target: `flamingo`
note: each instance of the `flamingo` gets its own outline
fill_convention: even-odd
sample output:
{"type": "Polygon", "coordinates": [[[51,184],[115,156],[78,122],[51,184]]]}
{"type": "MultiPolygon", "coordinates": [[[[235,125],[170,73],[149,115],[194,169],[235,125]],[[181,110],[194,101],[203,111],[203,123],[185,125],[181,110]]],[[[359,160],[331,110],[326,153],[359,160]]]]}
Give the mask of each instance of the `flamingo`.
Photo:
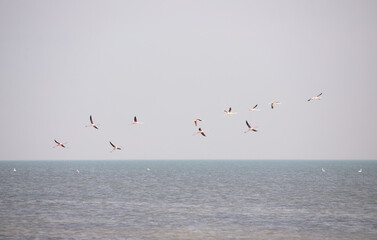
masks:
{"type": "Polygon", "coordinates": [[[118,147],[114,145],[111,141],[109,141],[111,146],[113,147],[113,150],[110,152],[113,152],[115,150],[121,150],[121,147],[118,147]]]}
{"type": "Polygon", "coordinates": [[[322,93],[318,94],[318,95],[307,100],[307,101],[316,100],[321,100],[320,96],[323,94],[322,93]]]}
{"type": "Polygon", "coordinates": [[[227,115],[236,114],[238,114],[236,112],[232,112],[232,108],[230,106],[229,110],[224,110],[224,111],[227,115]]]}
{"type": "Polygon", "coordinates": [[[258,132],[257,131],[255,128],[251,127],[247,120],[246,121],[246,125],[248,126],[248,130],[244,132],[246,133],[250,131],[258,132]]]}
{"type": "Polygon", "coordinates": [[[282,104],[280,102],[274,101],[271,103],[271,108],[273,109],[275,104],[282,104]]]}
{"type": "Polygon", "coordinates": [[[91,124],[90,125],[86,125],[86,127],[95,127],[93,128],[98,129],[99,124],[97,125],[93,122],[92,115],[90,115],[90,120],[91,124]]]}
{"type": "Polygon", "coordinates": [[[143,124],[143,123],[138,121],[136,116],[135,115],[134,120],[130,125],[137,124],[143,124]]]}
{"type": "Polygon", "coordinates": [[[199,134],[199,133],[205,137],[206,137],[205,132],[200,128],[199,128],[197,133],[193,134],[194,135],[195,135],[199,134]]]}
{"type": "Polygon", "coordinates": [[[257,109],[258,104],[257,103],[254,107],[249,110],[250,111],[258,111],[261,109],[257,109]]]}
{"type": "Polygon", "coordinates": [[[197,126],[198,121],[203,121],[199,118],[198,118],[194,120],[195,126],[197,126]]]}
{"type": "Polygon", "coordinates": [[[65,144],[67,144],[67,142],[63,143],[60,142],[56,140],[53,140],[58,144],[52,148],[54,148],[60,146],[64,148],[67,148],[65,144]]]}

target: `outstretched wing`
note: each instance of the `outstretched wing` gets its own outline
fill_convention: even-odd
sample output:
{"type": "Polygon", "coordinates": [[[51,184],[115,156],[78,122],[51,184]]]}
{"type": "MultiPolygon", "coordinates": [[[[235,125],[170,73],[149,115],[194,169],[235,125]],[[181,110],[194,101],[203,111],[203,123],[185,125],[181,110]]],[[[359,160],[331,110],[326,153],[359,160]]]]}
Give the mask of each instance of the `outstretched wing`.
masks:
{"type": "Polygon", "coordinates": [[[251,127],[247,120],[246,121],[246,125],[249,127],[247,128],[251,128],[251,127]]]}
{"type": "Polygon", "coordinates": [[[113,142],[109,141],[111,145],[111,146],[115,148],[115,145],[111,143],[113,142]]]}
{"type": "Polygon", "coordinates": [[[91,124],[93,124],[92,115],[90,115],[90,120],[91,124]]]}
{"type": "Polygon", "coordinates": [[[134,120],[134,122],[137,122],[137,117],[135,115],[134,120]]]}
{"type": "Polygon", "coordinates": [[[321,92],[319,95],[316,96],[319,97],[323,94],[321,92]]]}
{"type": "Polygon", "coordinates": [[[206,136],[204,132],[202,132],[200,133],[204,136],[206,136]]]}

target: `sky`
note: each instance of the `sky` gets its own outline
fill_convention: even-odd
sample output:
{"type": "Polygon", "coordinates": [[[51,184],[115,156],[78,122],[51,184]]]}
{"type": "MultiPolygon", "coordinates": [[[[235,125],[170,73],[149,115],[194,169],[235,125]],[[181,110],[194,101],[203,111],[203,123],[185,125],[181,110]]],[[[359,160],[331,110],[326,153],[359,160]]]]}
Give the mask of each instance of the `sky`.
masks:
{"type": "Polygon", "coordinates": [[[0,0],[0,160],[185,159],[377,159],[377,113],[374,95],[377,89],[377,1],[359,0],[309,0],[213,1],[139,1],[43,1],[0,0]],[[194,135],[198,130],[193,121],[198,117],[204,120],[198,124],[208,136],[194,135]],[[98,130],[88,127],[90,114],[99,126],[98,130]],[[259,131],[243,133],[247,130],[246,120],[259,131]],[[67,149],[55,146],[54,139],[67,143],[67,149]],[[308,99],[323,92],[321,100],[307,102],[308,99]],[[230,107],[238,114],[225,116],[224,110],[230,107]],[[109,141],[123,148],[113,153],[109,141]],[[130,125],[136,115],[143,125],[130,125]],[[269,108],[272,101],[282,102],[273,109],[269,108]],[[247,111],[257,104],[260,112],[247,111]]]}

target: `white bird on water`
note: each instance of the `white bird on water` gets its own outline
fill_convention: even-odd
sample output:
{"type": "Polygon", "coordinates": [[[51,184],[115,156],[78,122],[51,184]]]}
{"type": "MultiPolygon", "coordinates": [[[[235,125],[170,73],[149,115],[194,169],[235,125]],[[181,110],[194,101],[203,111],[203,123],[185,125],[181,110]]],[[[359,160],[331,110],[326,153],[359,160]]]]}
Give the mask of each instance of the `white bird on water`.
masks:
{"type": "Polygon", "coordinates": [[[281,102],[276,101],[272,101],[274,102],[271,102],[271,109],[273,109],[275,104],[281,104],[281,102]]]}
{"type": "Polygon", "coordinates": [[[324,168],[321,169],[323,173],[324,171],[325,173],[325,169],[324,168]]]}
{"type": "Polygon", "coordinates": [[[318,95],[307,100],[308,101],[317,100],[321,100],[320,96],[323,94],[322,93],[318,94],[318,95]]]}
{"type": "Polygon", "coordinates": [[[66,142],[62,143],[56,140],[53,140],[58,144],[52,148],[54,148],[60,146],[64,148],[68,148],[64,145],[68,143],[66,142]]]}
{"type": "Polygon", "coordinates": [[[257,131],[255,128],[251,127],[247,120],[246,121],[246,125],[248,126],[248,130],[244,132],[246,133],[250,131],[258,132],[257,131]]]}
{"type": "Polygon", "coordinates": [[[358,170],[359,173],[363,172],[362,171],[362,169],[358,170]]]}
{"type": "Polygon", "coordinates": [[[76,170],[76,171],[79,175],[80,171],[77,169],[76,170]]]}
{"type": "Polygon", "coordinates": [[[92,115],[90,115],[90,120],[91,124],[90,125],[86,125],[86,127],[95,127],[93,128],[98,129],[99,124],[96,124],[93,122],[92,115]]]}
{"type": "Polygon", "coordinates": [[[14,167],[13,172],[16,172],[16,168],[15,169],[14,167]]]}
{"type": "Polygon", "coordinates": [[[121,147],[118,147],[114,145],[111,141],[109,141],[111,145],[113,148],[114,149],[110,152],[113,152],[115,150],[121,150],[121,147]]]}

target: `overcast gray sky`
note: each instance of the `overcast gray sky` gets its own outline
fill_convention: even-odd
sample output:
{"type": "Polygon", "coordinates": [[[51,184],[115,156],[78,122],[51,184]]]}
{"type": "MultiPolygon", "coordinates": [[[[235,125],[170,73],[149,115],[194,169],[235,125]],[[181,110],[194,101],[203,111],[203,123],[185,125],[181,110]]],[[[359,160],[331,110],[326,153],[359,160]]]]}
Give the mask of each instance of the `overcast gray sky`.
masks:
{"type": "Polygon", "coordinates": [[[0,1],[0,160],[79,159],[377,159],[377,110],[375,98],[377,87],[377,1],[357,0],[225,1],[0,1]],[[201,127],[208,131],[207,136],[193,135],[197,130],[193,122],[196,117],[202,118],[201,127]],[[99,130],[84,127],[89,123],[89,114],[100,126],[99,130]],[[68,149],[54,148],[54,139],[68,143],[68,149]],[[243,134],[247,129],[245,119],[260,130],[243,134]],[[124,150],[111,153],[109,141],[121,146],[124,150]],[[230,107],[239,114],[224,117],[224,110],[230,107]],[[322,92],[322,100],[307,102],[307,99],[322,92]],[[273,100],[283,102],[271,111],[269,104],[273,100]],[[145,124],[129,126],[135,116],[145,124]],[[256,104],[262,110],[256,113],[247,110],[256,104]]]}

